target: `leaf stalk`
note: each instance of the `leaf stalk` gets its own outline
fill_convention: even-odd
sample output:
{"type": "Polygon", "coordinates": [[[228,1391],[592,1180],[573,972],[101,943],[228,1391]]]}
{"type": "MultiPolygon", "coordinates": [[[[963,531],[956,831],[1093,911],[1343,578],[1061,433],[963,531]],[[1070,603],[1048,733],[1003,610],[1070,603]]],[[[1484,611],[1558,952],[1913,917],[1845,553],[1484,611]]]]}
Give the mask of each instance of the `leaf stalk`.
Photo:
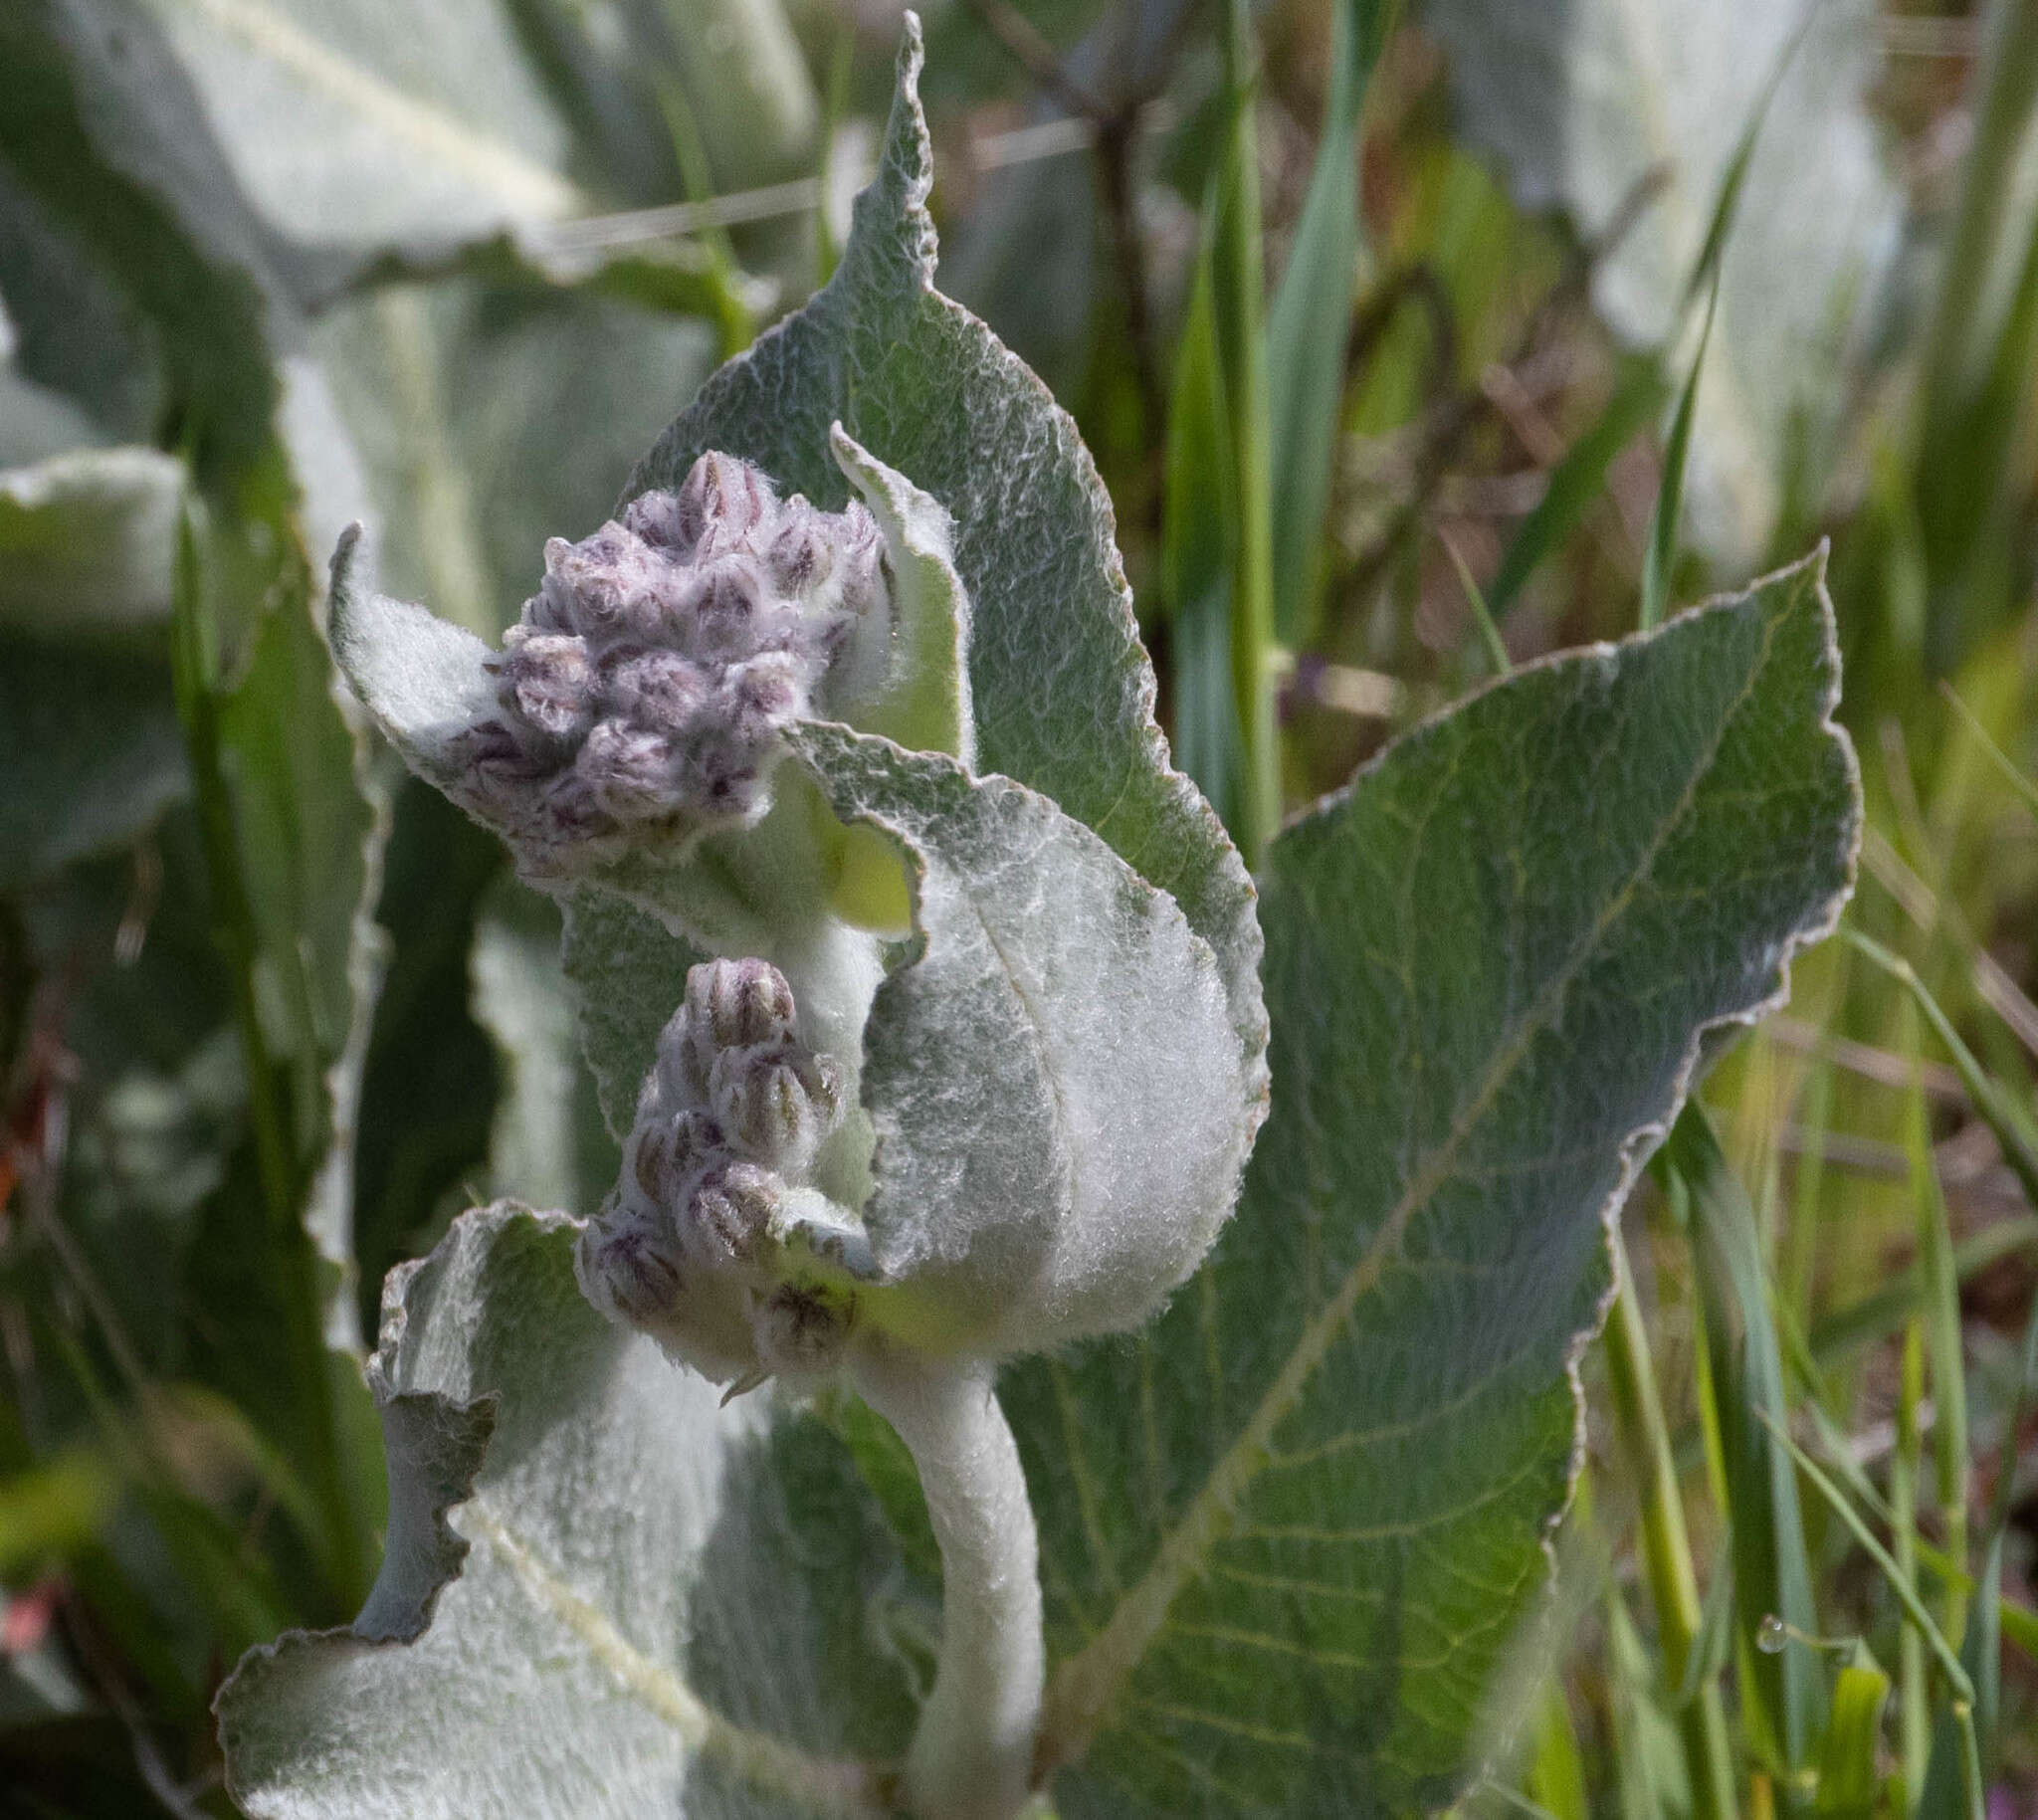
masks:
{"type": "Polygon", "coordinates": [[[1045,1677],[1045,1651],[1036,1526],[1014,1436],[995,1395],[987,1361],[929,1360],[902,1348],[872,1344],[851,1367],[862,1396],[893,1426],[915,1458],[943,1563],[942,1637],[935,1679],[908,1753],[903,1784],[904,1805],[920,1820],[1011,1820],[1031,1799],[1045,1677]]]}

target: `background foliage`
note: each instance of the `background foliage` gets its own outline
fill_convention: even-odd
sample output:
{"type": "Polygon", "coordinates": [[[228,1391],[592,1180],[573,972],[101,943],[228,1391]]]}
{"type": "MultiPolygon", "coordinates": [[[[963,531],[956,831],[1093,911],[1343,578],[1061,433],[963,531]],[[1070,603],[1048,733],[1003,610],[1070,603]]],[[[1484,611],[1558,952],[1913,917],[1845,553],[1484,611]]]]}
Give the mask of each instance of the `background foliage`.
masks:
{"type": "MultiPolygon", "coordinates": [[[[1505,665],[1627,630],[1830,539],[1847,693],[1871,806],[1853,931],[1798,966],[1792,1003],[1720,1066],[1628,1214],[1608,1334],[1582,1363],[1591,1412],[1551,1624],[1517,1642],[1477,1813],[1953,1812],[1963,1705],[2000,1815],[2038,1812],[2038,1470],[2029,1315],[2038,1246],[2031,666],[2038,342],[2038,8],[1464,0],[1219,8],[1186,0],[954,0],[927,13],[943,284],[1043,373],[1101,461],[1177,752],[1249,848],[1383,743],[1505,665]]],[[[496,844],[370,752],[322,651],[320,563],[347,517],[368,521],[383,585],[491,635],[515,615],[545,533],[590,530],[699,378],[831,271],[890,91],[897,12],[848,0],[25,0],[0,15],[0,1040],[8,1146],[1,1167],[0,1803],[36,1814],[228,1813],[209,1701],[245,1647],[358,1610],[385,1525],[381,1441],[353,1357],[385,1272],[490,1193],[585,1208],[616,1164],[573,1041],[553,910],[509,879],[496,844]]],[[[892,1497],[902,1594],[881,1603],[908,1681],[930,1625],[922,1536],[892,1497]]],[[[1166,1759],[1131,1776],[1183,1812],[1236,1764],[1166,1759]]],[[[1036,1458],[1079,1550],[1096,1540],[1084,1492],[1036,1458]]],[[[896,1730],[906,1695],[885,1677],[851,1697],[896,1730]]],[[[881,1439],[834,1415],[885,1504],[881,1439]]],[[[1064,1388],[1045,1367],[1012,1391],[1059,1422],[1064,1388]]],[[[1102,1425],[1069,1458],[1130,1458],[1102,1425]]]]}

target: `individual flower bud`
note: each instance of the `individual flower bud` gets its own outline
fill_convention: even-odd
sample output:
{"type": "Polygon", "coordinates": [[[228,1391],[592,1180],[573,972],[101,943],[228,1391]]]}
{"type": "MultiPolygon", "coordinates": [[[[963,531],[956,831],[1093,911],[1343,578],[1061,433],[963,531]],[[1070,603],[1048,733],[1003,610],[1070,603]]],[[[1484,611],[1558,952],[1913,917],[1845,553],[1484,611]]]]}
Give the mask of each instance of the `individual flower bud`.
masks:
{"type": "Polygon", "coordinates": [[[576,1271],[584,1293],[607,1317],[623,1323],[642,1325],[665,1318],[678,1301],[685,1281],[680,1242],[669,1226],[631,1212],[611,1209],[587,1224],[576,1247],[576,1271]]]}
{"type": "Polygon", "coordinates": [[[502,655],[496,662],[499,690],[506,708],[513,708],[528,724],[554,739],[564,739],[585,726],[589,716],[592,676],[584,640],[572,634],[523,632],[514,627],[502,655]]]}
{"type": "Polygon", "coordinates": [[[710,698],[712,683],[707,670],[671,649],[623,647],[603,660],[601,679],[606,710],[637,725],[670,734],[677,732],[710,698]]]}
{"type": "Polygon", "coordinates": [[[675,1213],[682,1207],[702,1170],[726,1152],[726,1140],[718,1124],[706,1113],[690,1110],[667,1116],[661,1104],[652,1096],[632,1132],[625,1167],[647,1206],[675,1213]]]}
{"type": "Polygon", "coordinates": [[[836,564],[836,546],[821,515],[802,499],[795,498],[782,514],[779,527],[765,554],[766,573],[775,591],[782,596],[808,597],[831,576],[836,564]]]}
{"type": "Polygon", "coordinates": [[[718,1382],[757,1380],[760,1370],[752,1309],[754,1292],[723,1276],[691,1266],[673,1230],[632,1210],[609,1207],[584,1227],[575,1246],[575,1275],[584,1296],[607,1319],[649,1334],[671,1358],[718,1382]]]}
{"type": "Polygon", "coordinates": [[[759,470],[733,457],[711,451],[697,460],[679,490],[672,515],[687,546],[700,555],[713,556],[743,545],[752,532],[776,510],[774,492],[759,470]]]}
{"type": "Polygon", "coordinates": [[[776,731],[800,707],[801,668],[795,656],[787,651],[767,651],[725,670],[714,690],[710,724],[727,731],[735,743],[763,750],[776,731]]]}
{"type": "Polygon", "coordinates": [[[671,812],[671,783],[675,761],[671,740],[664,735],[616,718],[602,721],[590,731],[575,760],[574,770],[596,810],[617,822],[639,821],[671,812]]]}
{"type": "Polygon", "coordinates": [[[684,554],[691,549],[694,538],[685,528],[679,496],[671,492],[653,491],[630,501],[624,508],[621,522],[627,530],[655,548],[684,554]]]}
{"type": "Polygon", "coordinates": [[[747,1161],[730,1160],[713,1162],[696,1178],[677,1224],[688,1251],[715,1265],[753,1261],[768,1238],[773,1218],[785,1184],[769,1169],[747,1161]]]}
{"type": "Polygon", "coordinates": [[[734,553],[696,573],[682,610],[692,617],[691,647],[707,659],[726,662],[747,657],[758,649],[764,600],[764,584],[752,557],[734,553]]]}
{"type": "Polygon", "coordinates": [[[709,1053],[780,1042],[792,1035],[796,1010],[791,988],[780,970],[760,958],[716,959],[690,968],[685,985],[683,1012],[696,1039],[709,1053]]]}
{"type": "Polygon", "coordinates": [[[856,1317],[856,1297],[822,1284],[782,1284],[756,1301],[752,1317],[754,1339],[759,1361],[765,1370],[794,1378],[815,1376],[831,1370],[840,1362],[856,1317]]]}
{"type": "Polygon", "coordinates": [[[714,1117],[736,1149],[774,1168],[790,1172],[805,1170],[822,1140],[840,1120],[841,1075],[833,1060],[816,1056],[797,1043],[786,1042],[743,1049],[723,1049],[714,1059],[710,1076],[710,1100],[714,1117]]]}

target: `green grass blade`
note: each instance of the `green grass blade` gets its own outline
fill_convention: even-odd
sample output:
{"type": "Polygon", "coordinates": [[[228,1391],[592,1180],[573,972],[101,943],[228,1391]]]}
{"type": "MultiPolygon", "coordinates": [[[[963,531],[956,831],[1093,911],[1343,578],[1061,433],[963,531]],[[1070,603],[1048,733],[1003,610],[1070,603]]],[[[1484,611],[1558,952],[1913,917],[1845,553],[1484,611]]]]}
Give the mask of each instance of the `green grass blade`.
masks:
{"type": "Polygon", "coordinates": [[[1661,410],[1665,387],[1654,360],[1635,359],[1624,362],[1614,389],[1597,418],[1571,445],[1549,476],[1543,495],[1511,537],[1486,598],[1493,615],[1503,615],[1539,565],[1562,543],[1602,489],[1611,462],[1661,410]]]}
{"type": "Polygon", "coordinates": [[[1692,366],[1680,395],[1666,448],[1663,472],[1646,543],[1641,594],[1641,625],[1646,629],[1661,624],[1667,608],[1675,561],[1697,395],[1717,306],[1718,289],[1716,273],[1692,366]]]}
{"type": "Polygon", "coordinates": [[[1528,1794],[1555,1820],[1590,1820],[1584,1761],[1561,1682],[1554,1680],[1547,1686],[1534,1719],[1534,1742],[1526,1778],[1528,1794]]]}
{"type": "Polygon", "coordinates": [[[1811,0],[1803,6],[1798,25],[1777,56],[1754,102],[1723,174],[1704,240],[1687,281],[1683,305],[1688,310],[1711,283],[1717,285],[1718,268],[1735,215],[1751,157],[1777,91],[1818,13],[1822,0],[1811,0]]]}
{"type": "MultiPolygon", "coordinates": [[[[1617,1582],[1610,1578],[1605,1593],[1608,1638],[1607,1663],[1610,1741],[1622,1820],[1660,1820],[1670,1805],[1655,1773],[1659,1754],[1651,1750],[1652,1729],[1666,1729],[1666,1722],[1653,1706],[1653,1682],[1648,1654],[1625,1605],[1617,1582]]],[[[1683,1812],[1687,1803],[1679,1801],[1675,1811],[1683,1812]]]]}
{"type": "Polygon", "coordinates": [[[2038,210],[2028,185],[2016,181],[2038,129],[2038,8],[2028,0],[1998,0],[1991,8],[1983,66],[1976,72],[1973,131],[1926,343],[1913,458],[1914,492],[1930,592],[1925,632],[1933,668],[1947,672],[2009,602],[2008,589],[1978,590],[1966,584],[1995,541],[1984,533],[2002,504],[2038,344],[2038,210]]]}
{"type": "Polygon", "coordinates": [[[1203,242],[1176,361],[1168,425],[1161,559],[1163,590],[1172,619],[1169,645],[1174,713],[1174,757],[1230,827],[1237,827],[1241,736],[1232,681],[1230,596],[1236,519],[1235,481],[1222,363],[1215,323],[1213,260],[1219,210],[1219,189],[1215,180],[1205,209],[1203,242]]]}
{"type": "Polygon", "coordinates": [[[1693,1254],[1718,1417],[1735,1582],[1735,1631],[1748,1708],[1780,1770],[1805,1771],[1825,1719],[1823,1687],[1816,1665],[1799,1650],[1771,1656],[1756,1647],[1761,1620],[1771,1615],[1808,1634],[1817,1632],[1809,1563],[1794,1474],[1769,1429],[1788,1420],[1781,1351],[1771,1312],[1752,1208],[1702,1108],[1693,1102],[1681,1114],[1664,1148],[1665,1163],[1688,1188],[1693,1254]]]}
{"type": "Polygon", "coordinates": [[[1814,1312],[1820,1207],[1824,1178],[1826,1141],[1831,1119],[1833,1066],[1818,1059],[1809,1068],[1800,1124],[1804,1140],[1797,1162],[1779,1286],[1783,1306],[1793,1329],[1800,1333],[1810,1330],[1814,1312]]]}
{"type": "Polygon", "coordinates": [[[1230,434],[1236,523],[1231,586],[1231,663],[1240,733],[1240,783],[1232,832],[1250,867],[1257,868],[1280,823],[1282,807],[1280,740],[1274,682],[1275,636],[1269,406],[1256,106],[1257,71],[1250,0],[1230,0],[1225,49],[1227,100],[1230,114],[1213,246],[1213,313],[1222,360],[1230,434]]]}
{"type": "Polygon", "coordinates": [[[2038,1136],[2016,1101],[1985,1071],[1910,963],[1863,933],[1843,928],[1843,938],[1904,986],[1944,1047],[1977,1113],[1987,1122],[2002,1149],[2005,1162],[2014,1173],[2034,1211],[2038,1211],[2038,1136]]]}
{"type": "MultiPolygon", "coordinates": [[[[1918,1067],[1920,1036],[1915,1002],[1904,1001],[1905,1050],[1912,1060],[1912,1084],[1906,1095],[1905,1134],[1921,1271],[1927,1297],[1924,1314],[1935,1414],[1933,1433],[1936,1500],[1945,1528],[1947,1553],[1964,1570],[1966,1566],[1967,1404],[1958,1294],[1947,1215],[1933,1156],[1928,1107],[1918,1067]]],[[[1965,1628],[1965,1594],[1956,1583],[1948,1582],[1942,1624],[1957,1647],[1965,1628]]]]}
{"type": "Polygon", "coordinates": [[[1666,449],[1664,469],[1645,550],[1640,623],[1645,629],[1660,623],[1667,610],[1673,576],[1696,400],[1718,302],[1721,259],[1735,216],[1751,155],[1779,85],[1819,8],[1814,0],[1776,59],[1742,128],[1723,176],[1704,240],[1687,280],[1680,319],[1703,292],[1708,297],[1703,325],[1689,375],[1681,393],[1666,449]]]}
{"type": "Polygon", "coordinates": [[[1911,1622],[1934,1657],[1952,1695],[1954,1720],[1962,1732],[1963,1812],[1969,1820],[1982,1820],[1983,1808],[1973,1724],[1975,1690],[1963,1664],[1914,1587],[1841,1491],[1790,1437],[1785,1429],[1764,1415],[1761,1419],[1801,1473],[1833,1511],[1889,1582],[1911,1622]]]}
{"type": "MultiPolygon", "coordinates": [[[[1914,1316],[1906,1325],[1901,1353],[1897,1436],[1890,1469],[1890,1521],[1894,1543],[1893,1566],[1916,1599],[1920,1548],[1917,1516],[1924,1453],[1919,1410],[1924,1400],[1925,1350],[1922,1321],[1914,1316]]],[[[1899,1687],[1900,1750],[1905,1807],[1910,1808],[1922,1797],[1929,1759],[1931,1726],[1922,1630],[1912,1625],[1900,1635],[1899,1687]]]]}
{"type": "Polygon", "coordinates": [[[1362,244],[1356,159],[1366,88],[1397,9],[1397,0],[1336,0],[1332,13],[1330,85],[1312,177],[1268,322],[1267,356],[1272,472],[1272,534],[1275,624],[1281,643],[1296,650],[1310,639],[1321,580],[1322,539],[1343,398],[1344,361],[1362,244]]]}
{"type": "Polygon", "coordinates": [[[1958,714],[1968,732],[1981,748],[1984,754],[2034,815],[2038,815],[2038,784],[2021,771],[1993,739],[1979,718],[1947,682],[1941,680],[1938,686],[1941,696],[1958,714]]]}
{"type": "Polygon", "coordinates": [[[1879,1784],[1877,1765],[1883,1714],[1891,1692],[1891,1680],[1864,1646],[1857,1644],[1848,1662],[1839,1671],[1833,1692],[1832,1717],[1820,1749],[1816,1812],[1825,1820],[1875,1820],[1879,1784]]]}
{"type": "MultiPolygon", "coordinates": [[[[1813,1359],[1824,1370],[1859,1349],[1894,1335],[1924,1306],[1925,1286],[1915,1269],[1895,1282],[1816,1321],[1806,1343],[1813,1359]]],[[[1954,1246],[1953,1260],[1956,1278],[1962,1282],[2009,1256],[2038,1249],[2038,1216],[2027,1215],[1997,1221],[1954,1246]]]]}
{"type": "MultiPolygon", "coordinates": [[[[1701,1645],[1706,1616],[1700,1602],[1678,1474],[1657,1388],[1647,1335],[1623,1239],[1616,1227],[1611,1238],[1617,1292],[1605,1334],[1605,1352],[1619,1438],[1642,1502],[1642,1550],[1659,1630],[1667,1680],[1674,1686],[1690,1683],[1690,1695],[1679,1700],[1678,1719],[1695,1815],[1704,1820],[1733,1820],[1734,1802],[1731,1746],[1717,1675],[1703,1667],[1701,1645]]],[[[1730,1576],[1716,1573],[1716,1587],[1730,1576]]]]}
{"type": "Polygon", "coordinates": [[[1488,603],[1461,552],[1450,538],[1440,533],[1440,539],[1456,571],[1494,675],[1505,676],[1512,670],[1512,660],[1488,603]]]}
{"type": "Polygon", "coordinates": [[[1761,1419],[1779,1445],[1788,1453],[1797,1469],[1832,1510],[1885,1578],[1945,1677],[1956,1698],[1971,1704],[1973,1691],[1965,1669],[1915,1588],[1838,1487],[1780,1426],[1774,1424],[1764,1415],[1761,1419]]]}

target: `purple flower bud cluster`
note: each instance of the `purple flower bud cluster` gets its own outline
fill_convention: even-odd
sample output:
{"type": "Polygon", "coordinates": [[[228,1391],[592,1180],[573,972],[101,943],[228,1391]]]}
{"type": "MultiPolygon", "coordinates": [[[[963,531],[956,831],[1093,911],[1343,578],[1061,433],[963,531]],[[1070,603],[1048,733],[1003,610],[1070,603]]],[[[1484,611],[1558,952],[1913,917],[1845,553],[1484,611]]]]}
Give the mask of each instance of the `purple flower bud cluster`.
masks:
{"type": "Polygon", "coordinates": [[[465,734],[457,796],[515,843],[527,872],[556,877],[642,846],[682,845],[702,833],[751,824],[765,812],[783,728],[810,708],[814,693],[862,615],[883,597],[882,534],[862,505],[827,514],[797,496],[781,502],[763,473],[734,457],[712,452],[698,459],[679,491],[641,494],[614,519],[580,542],[547,541],[544,579],[492,661],[498,711],[465,734]]]}
{"type": "Polygon", "coordinates": [[[612,1319],[650,1332],[673,1355],[714,1379],[745,1387],[773,1373],[812,1374],[836,1362],[854,1317],[854,1298],[815,1277],[783,1243],[788,1224],[827,1204],[808,1178],[817,1149],[842,1118],[843,1086],[838,1065],[798,1041],[793,995],[782,973],[761,959],[714,960],[690,969],[683,1003],[660,1038],[657,1061],[640,1098],[619,1187],[581,1236],[575,1262],[584,1293],[612,1319]]]}

